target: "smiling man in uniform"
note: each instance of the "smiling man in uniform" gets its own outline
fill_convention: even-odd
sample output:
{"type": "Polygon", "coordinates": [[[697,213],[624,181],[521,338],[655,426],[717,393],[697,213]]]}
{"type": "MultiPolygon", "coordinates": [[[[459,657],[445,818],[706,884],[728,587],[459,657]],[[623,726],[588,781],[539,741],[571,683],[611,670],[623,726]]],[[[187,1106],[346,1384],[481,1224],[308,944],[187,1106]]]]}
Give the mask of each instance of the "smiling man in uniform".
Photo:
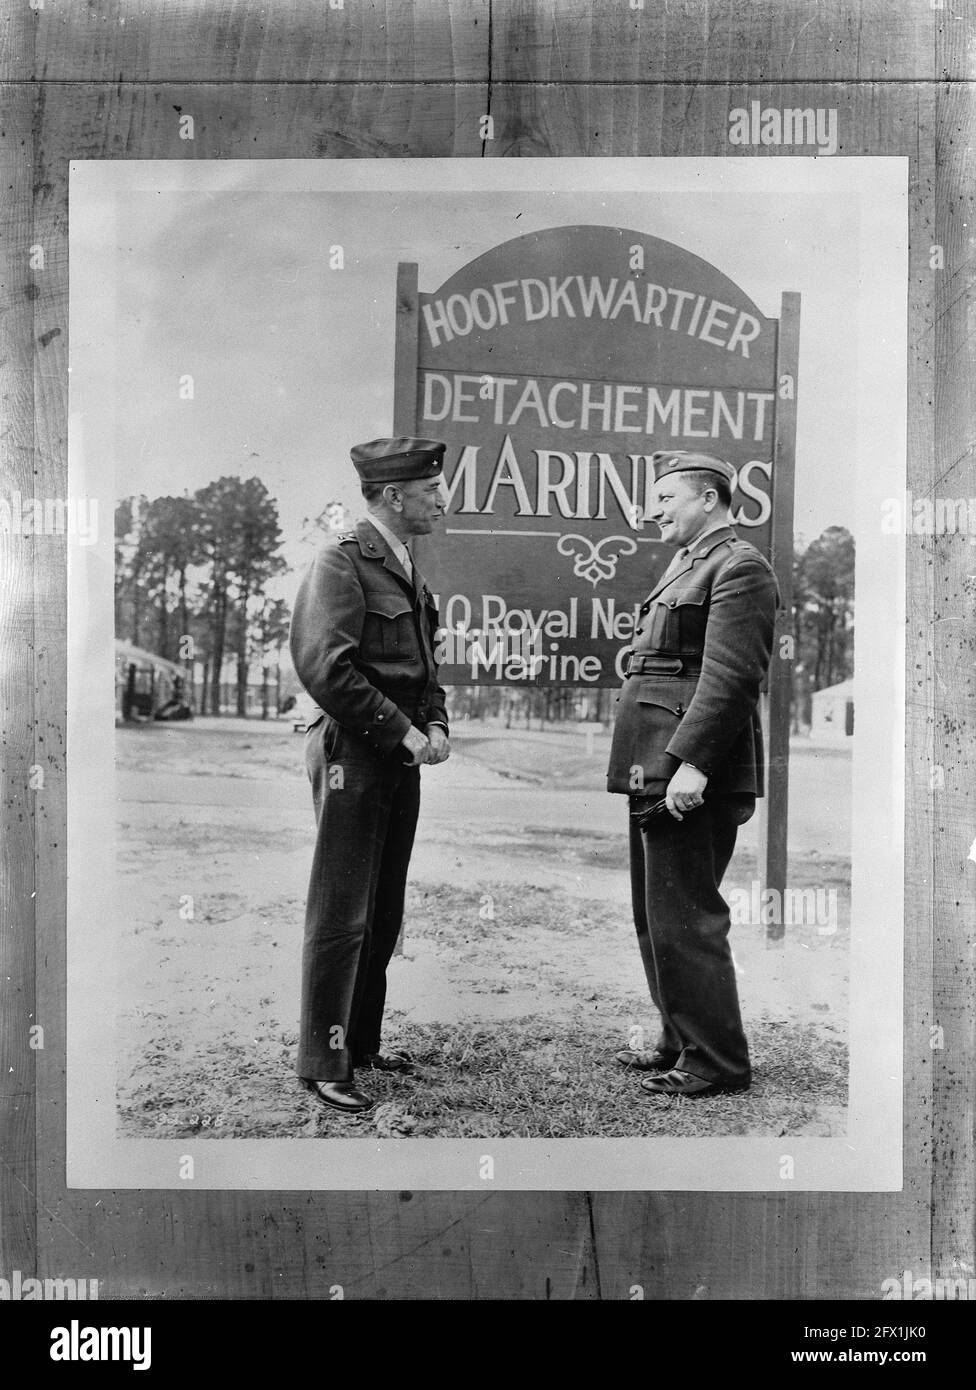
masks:
{"type": "Polygon", "coordinates": [[[634,919],[649,991],[660,1016],[661,1032],[653,1050],[626,1049],[615,1054],[621,1064],[650,1074],[640,1084],[653,1095],[697,1097],[747,1089],[752,1075],[728,937],[731,915],[719,889],[734,848],[738,827],[750,818],[763,791],[764,759],[758,708],[761,685],[768,671],[779,595],[773,569],[757,549],[734,534],[729,514],[736,475],[732,466],[707,454],[668,450],[652,455],[657,497],[651,515],[665,541],[679,549],[643,605],[618,704],[608,775],[608,790],[630,797],[630,864],[634,919]]]}
{"type": "Polygon", "coordinates": [[[382,1053],[380,1040],[387,968],[402,924],[406,878],[419,810],[421,764],[442,764],[450,754],[444,692],[437,682],[433,640],[439,621],[433,598],[414,566],[407,541],[431,533],[446,512],[441,477],[445,445],[432,439],[378,439],[351,449],[369,514],[351,531],[338,534],[323,547],[303,580],[294,607],[290,648],[298,677],[318,708],[306,735],[306,762],[312,786],[317,836],[307,903],[302,969],[302,997],[297,1073],[324,1104],[345,1113],[359,1113],[373,1103],[356,1085],[354,1070],[410,1071],[410,1058],[403,1052],[382,1053]]]}

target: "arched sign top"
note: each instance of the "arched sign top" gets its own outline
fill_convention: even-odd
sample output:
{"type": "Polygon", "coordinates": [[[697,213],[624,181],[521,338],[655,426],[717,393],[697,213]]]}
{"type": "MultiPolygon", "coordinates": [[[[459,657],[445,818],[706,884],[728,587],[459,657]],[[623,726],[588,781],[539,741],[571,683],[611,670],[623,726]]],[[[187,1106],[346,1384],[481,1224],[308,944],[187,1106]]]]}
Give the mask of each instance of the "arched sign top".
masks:
{"type": "Polygon", "coordinates": [[[450,276],[436,291],[419,294],[419,367],[482,374],[536,370],[543,360],[562,377],[666,385],[694,374],[716,386],[768,388],[774,373],[777,321],[764,316],[750,297],[712,264],[671,242],[638,231],[601,225],[574,225],[528,233],[492,248],[450,276]]]}

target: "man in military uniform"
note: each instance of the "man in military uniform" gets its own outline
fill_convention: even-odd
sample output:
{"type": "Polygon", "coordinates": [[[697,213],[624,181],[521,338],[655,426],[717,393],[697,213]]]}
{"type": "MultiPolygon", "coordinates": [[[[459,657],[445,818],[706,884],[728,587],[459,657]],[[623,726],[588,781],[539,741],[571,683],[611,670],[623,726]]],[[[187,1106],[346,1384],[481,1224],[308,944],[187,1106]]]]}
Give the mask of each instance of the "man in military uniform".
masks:
{"type": "Polygon", "coordinates": [[[404,1052],[382,1053],[380,1041],[387,969],[402,923],[406,878],[419,809],[420,765],[443,763],[450,753],[444,690],[437,684],[434,639],[439,620],[432,595],[413,565],[406,541],[430,533],[446,511],[441,476],[445,445],[433,440],[397,438],[372,441],[352,449],[369,517],[324,545],[302,582],[294,608],[290,644],[297,676],[318,707],[306,732],[306,762],[312,786],[317,834],[307,905],[302,970],[302,997],[297,1073],[322,1102],[345,1113],[359,1113],[373,1102],[355,1084],[354,1068],[409,1071],[410,1059],[404,1052]]]}
{"type": "Polygon", "coordinates": [[[630,856],[633,911],[647,982],[661,1021],[660,1036],[653,1050],[627,1049],[616,1054],[621,1064],[651,1073],[641,1084],[650,1093],[668,1096],[700,1096],[747,1089],[752,1077],[728,938],[731,916],[719,888],[734,848],[738,827],[753,815],[756,797],[763,795],[763,744],[758,712],[760,686],[768,669],[779,597],[774,573],[765,558],[731,529],[729,513],[736,475],[731,465],[706,454],[668,450],[652,455],[657,498],[651,515],[666,542],[681,547],[643,605],[618,704],[608,775],[608,790],[630,797],[630,856]]]}

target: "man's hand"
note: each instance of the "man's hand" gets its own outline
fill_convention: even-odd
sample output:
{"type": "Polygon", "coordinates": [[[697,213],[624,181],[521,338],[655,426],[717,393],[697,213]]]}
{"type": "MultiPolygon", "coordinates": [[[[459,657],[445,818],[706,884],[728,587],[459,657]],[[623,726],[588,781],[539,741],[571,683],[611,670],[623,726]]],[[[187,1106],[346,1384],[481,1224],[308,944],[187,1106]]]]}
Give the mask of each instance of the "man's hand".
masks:
{"type": "Polygon", "coordinates": [[[450,747],[448,735],[445,729],[439,725],[431,725],[428,730],[428,736],[430,747],[430,756],[428,760],[432,766],[446,761],[450,755],[450,747]]]}
{"type": "Polygon", "coordinates": [[[431,754],[431,745],[428,737],[412,724],[400,742],[412,755],[409,765],[416,766],[433,761],[431,754]]]}
{"type": "Polygon", "coordinates": [[[707,775],[683,761],[667,786],[666,797],[667,808],[671,815],[679,821],[683,820],[682,812],[688,812],[702,805],[704,791],[708,780],[707,775]]]}

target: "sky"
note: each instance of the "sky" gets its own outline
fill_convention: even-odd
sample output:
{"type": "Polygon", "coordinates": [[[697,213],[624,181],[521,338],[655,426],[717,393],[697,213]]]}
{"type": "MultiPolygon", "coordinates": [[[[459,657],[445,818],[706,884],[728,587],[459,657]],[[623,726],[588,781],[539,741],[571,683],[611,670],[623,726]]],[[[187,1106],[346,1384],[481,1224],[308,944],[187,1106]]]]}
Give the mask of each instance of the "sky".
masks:
{"type": "MultiPolygon", "coordinates": [[[[676,243],[709,261],[736,282],[766,315],[778,317],[783,290],[801,295],[795,531],[809,541],[830,525],[853,526],[858,330],[854,311],[860,292],[858,198],[789,180],[788,188],[739,188],[734,167],[677,189],[662,191],[628,172],[616,189],[589,187],[583,178],[559,191],[540,187],[471,191],[479,170],[466,168],[453,188],[449,161],[436,161],[444,171],[431,188],[428,161],[390,161],[389,187],[377,189],[375,166],[359,186],[347,160],[342,188],[316,188],[317,167],[262,189],[262,161],[182,165],[138,163],[128,181],[117,162],[100,177],[73,177],[71,189],[71,412],[88,448],[112,458],[117,495],[182,493],[225,473],[259,476],[278,500],[287,560],[300,569],[312,554],[299,540],[303,521],[336,498],[361,511],[350,446],[392,432],[394,292],[398,261],[418,262],[420,290],[433,291],[457,269],[495,245],[537,229],[585,223],[627,227],[676,243]],[[343,246],[344,268],[330,269],[330,247],[343,246]],[[193,400],[180,399],[180,378],[193,377],[193,400]]],[[[279,592],[292,594],[298,576],[288,576],[279,592]]],[[[700,165],[739,165],[743,162],[706,160],[700,165]]],[[[535,166],[577,162],[537,160],[535,166]]]]}

